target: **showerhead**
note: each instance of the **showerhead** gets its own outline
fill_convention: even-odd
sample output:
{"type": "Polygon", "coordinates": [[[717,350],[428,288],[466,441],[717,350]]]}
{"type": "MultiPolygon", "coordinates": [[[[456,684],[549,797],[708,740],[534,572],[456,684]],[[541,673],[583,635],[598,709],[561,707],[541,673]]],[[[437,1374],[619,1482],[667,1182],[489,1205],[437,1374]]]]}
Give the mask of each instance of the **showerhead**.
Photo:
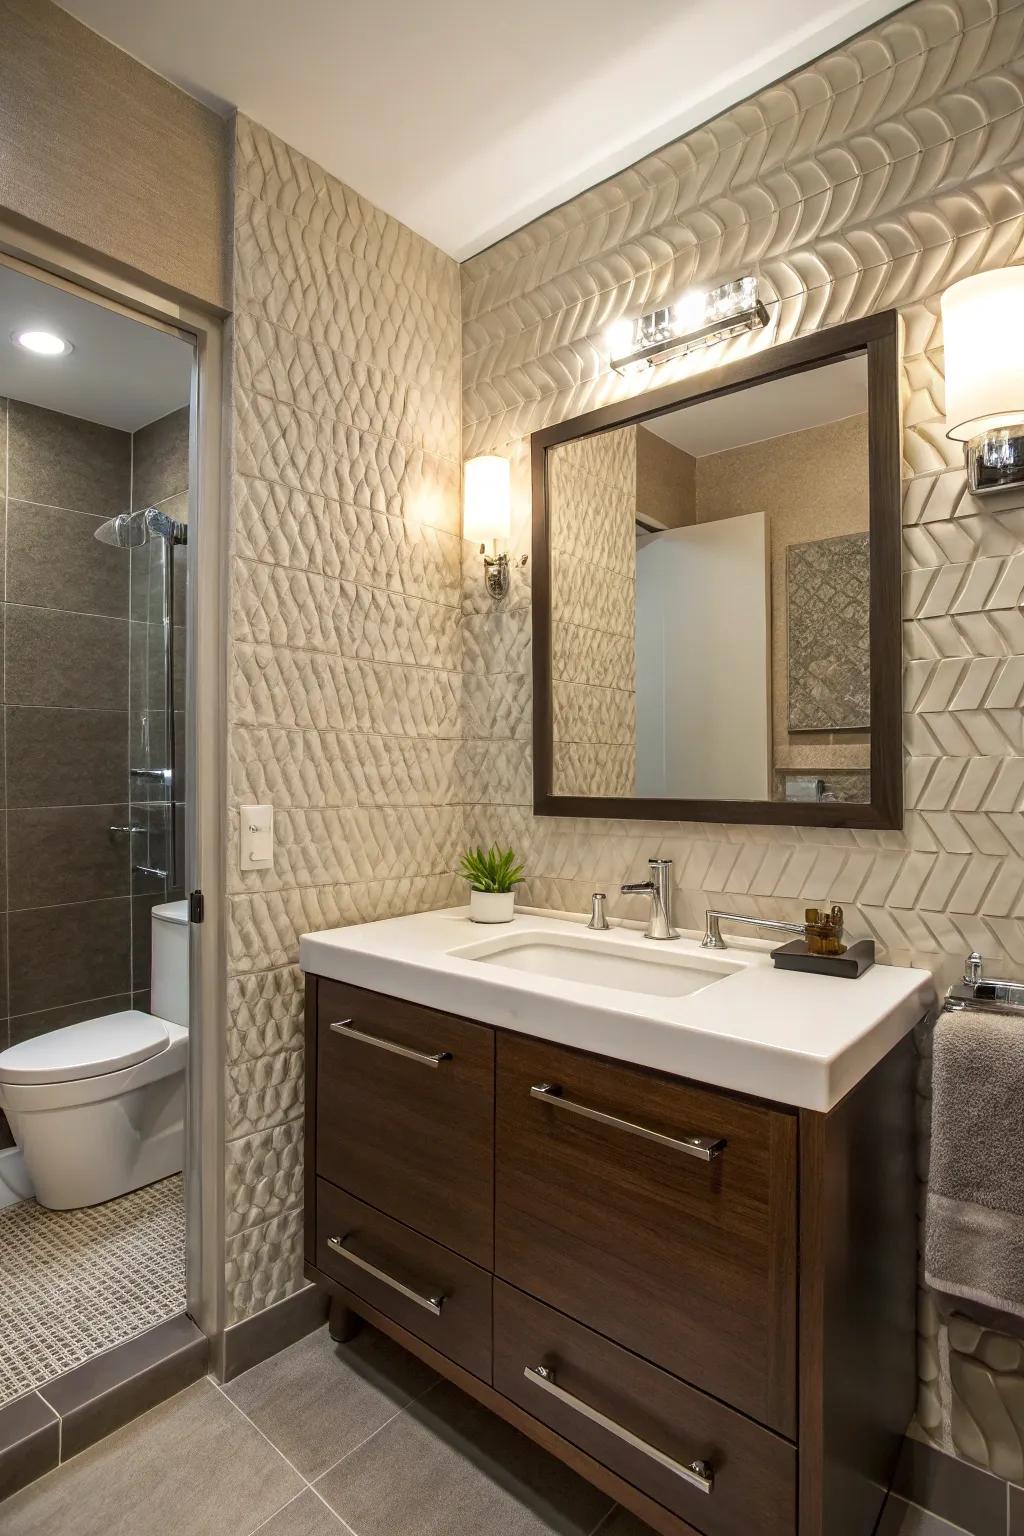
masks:
{"type": "Polygon", "coordinates": [[[121,513],[103,523],[94,531],[94,537],[100,541],[122,549],[141,545],[146,542],[148,535],[145,512],[121,513]]]}
{"type": "Polygon", "coordinates": [[[187,542],[187,525],[179,522],[157,508],[151,507],[130,513],[122,513],[102,523],[94,532],[95,539],[119,548],[131,548],[144,544],[151,535],[165,539],[170,544],[183,544],[187,542]]]}

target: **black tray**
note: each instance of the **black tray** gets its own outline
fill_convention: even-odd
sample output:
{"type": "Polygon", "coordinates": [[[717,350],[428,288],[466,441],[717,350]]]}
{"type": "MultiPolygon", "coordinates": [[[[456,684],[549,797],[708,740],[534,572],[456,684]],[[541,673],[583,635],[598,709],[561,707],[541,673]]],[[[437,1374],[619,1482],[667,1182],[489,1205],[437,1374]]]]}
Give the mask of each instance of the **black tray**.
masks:
{"type": "Polygon", "coordinates": [[[842,955],[824,955],[811,953],[804,941],[799,940],[788,943],[770,952],[775,966],[782,969],[823,974],[855,979],[875,964],[875,945],[873,940],[866,939],[854,942],[842,955]]]}

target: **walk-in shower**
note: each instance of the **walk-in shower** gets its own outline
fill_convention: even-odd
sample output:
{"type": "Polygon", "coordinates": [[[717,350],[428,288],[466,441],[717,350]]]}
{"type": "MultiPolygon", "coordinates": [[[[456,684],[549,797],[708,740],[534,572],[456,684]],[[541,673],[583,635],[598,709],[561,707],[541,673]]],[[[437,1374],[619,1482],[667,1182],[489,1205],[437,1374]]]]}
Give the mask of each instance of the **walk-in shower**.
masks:
{"type": "MultiPolygon", "coordinates": [[[[94,536],[98,541],[123,549],[137,548],[152,540],[163,540],[162,563],[163,572],[161,621],[163,640],[164,723],[165,762],[164,766],[130,767],[131,779],[148,781],[163,786],[167,806],[166,869],[147,863],[132,863],[135,874],[165,881],[172,890],[179,885],[176,762],[174,622],[174,547],[187,545],[187,525],[159,508],[151,506],[137,511],[119,514],[97,526],[94,536]]],[[[145,833],[149,829],[130,824],[124,829],[128,834],[145,833]]]]}

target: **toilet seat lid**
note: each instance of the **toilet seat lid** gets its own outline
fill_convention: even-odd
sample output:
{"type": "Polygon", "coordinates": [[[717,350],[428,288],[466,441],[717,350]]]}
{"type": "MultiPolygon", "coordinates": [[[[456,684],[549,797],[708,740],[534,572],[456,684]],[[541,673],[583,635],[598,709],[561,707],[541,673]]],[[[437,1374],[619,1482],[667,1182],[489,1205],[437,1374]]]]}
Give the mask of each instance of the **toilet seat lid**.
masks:
{"type": "Polygon", "coordinates": [[[139,1010],[129,1009],[70,1025],[17,1044],[0,1053],[0,1083],[55,1083],[93,1077],[121,1070],[146,1060],[167,1048],[170,1036],[162,1019],[139,1010]]]}

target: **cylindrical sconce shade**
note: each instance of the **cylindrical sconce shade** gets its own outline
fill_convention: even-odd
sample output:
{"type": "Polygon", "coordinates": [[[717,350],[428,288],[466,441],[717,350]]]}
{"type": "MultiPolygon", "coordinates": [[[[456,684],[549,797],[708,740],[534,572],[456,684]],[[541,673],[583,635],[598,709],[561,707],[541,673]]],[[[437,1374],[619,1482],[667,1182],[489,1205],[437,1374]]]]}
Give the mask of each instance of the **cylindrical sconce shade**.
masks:
{"type": "Polygon", "coordinates": [[[944,337],[947,437],[966,442],[992,430],[1024,424],[1024,267],[1014,266],[972,276],[954,284],[941,295],[944,337]]]}
{"type": "Polygon", "coordinates": [[[507,543],[511,527],[510,504],[510,464],[507,458],[496,455],[482,455],[469,460],[465,464],[464,479],[463,535],[465,539],[481,543],[493,540],[507,543]]]}

